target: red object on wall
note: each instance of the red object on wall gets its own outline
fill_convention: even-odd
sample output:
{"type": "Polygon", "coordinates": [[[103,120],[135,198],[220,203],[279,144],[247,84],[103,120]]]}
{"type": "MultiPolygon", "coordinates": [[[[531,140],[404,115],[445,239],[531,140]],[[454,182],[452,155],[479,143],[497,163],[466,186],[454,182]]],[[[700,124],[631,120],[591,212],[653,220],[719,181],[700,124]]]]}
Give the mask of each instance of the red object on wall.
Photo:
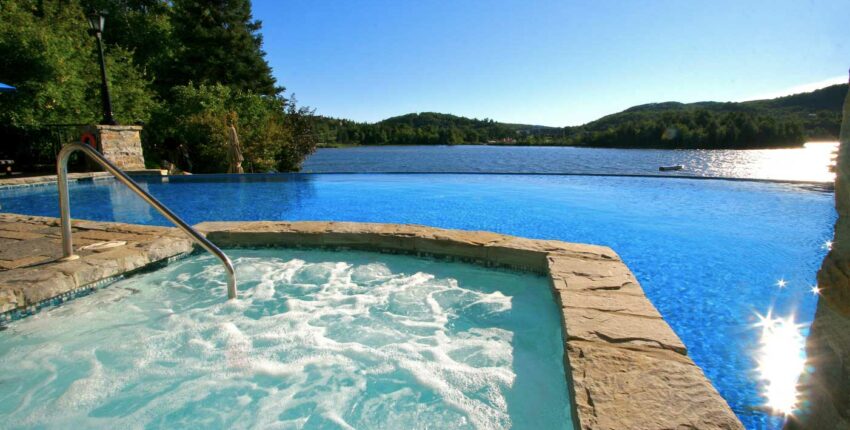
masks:
{"type": "Polygon", "coordinates": [[[93,149],[97,149],[97,141],[95,137],[92,133],[87,132],[82,134],[80,139],[81,143],[87,144],[91,146],[93,149]]]}

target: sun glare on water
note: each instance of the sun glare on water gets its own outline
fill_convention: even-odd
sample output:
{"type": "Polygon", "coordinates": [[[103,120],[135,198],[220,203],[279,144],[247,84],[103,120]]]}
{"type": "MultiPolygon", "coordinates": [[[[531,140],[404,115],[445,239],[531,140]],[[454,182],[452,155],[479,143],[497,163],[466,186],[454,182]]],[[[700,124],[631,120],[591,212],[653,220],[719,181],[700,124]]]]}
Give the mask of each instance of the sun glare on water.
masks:
{"type": "Polygon", "coordinates": [[[767,406],[774,412],[788,416],[793,414],[799,403],[798,380],[804,369],[806,360],[804,355],[805,339],[801,329],[806,325],[795,323],[793,315],[786,318],[773,317],[769,311],[766,316],[758,315],[759,320],[757,327],[761,328],[761,334],[757,356],[759,378],[763,383],[763,394],[766,399],[767,406]]]}
{"type": "Polygon", "coordinates": [[[808,142],[801,147],[778,149],[763,149],[736,151],[731,153],[728,159],[714,159],[711,169],[722,176],[825,182],[830,182],[834,180],[835,174],[830,169],[835,163],[835,156],[838,146],[838,142],[808,142]]]}

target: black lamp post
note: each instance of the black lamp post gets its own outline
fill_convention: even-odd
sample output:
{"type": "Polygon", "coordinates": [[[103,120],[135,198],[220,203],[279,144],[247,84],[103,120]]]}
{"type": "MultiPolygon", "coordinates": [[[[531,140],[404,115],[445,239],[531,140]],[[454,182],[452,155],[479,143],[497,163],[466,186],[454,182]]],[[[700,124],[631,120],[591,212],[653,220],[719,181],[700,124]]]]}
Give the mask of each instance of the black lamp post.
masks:
{"type": "Polygon", "coordinates": [[[93,11],[88,15],[88,19],[90,28],[89,33],[96,37],[98,46],[100,62],[100,68],[102,81],[101,92],[103,108],[103,118],[100,124],[109,125],[115,125],[117,124],[113,117],[111,100],[110,98],[104,56],[104,52],[102,44],[102,33],[105,21],[106,12],[93,11]]]}

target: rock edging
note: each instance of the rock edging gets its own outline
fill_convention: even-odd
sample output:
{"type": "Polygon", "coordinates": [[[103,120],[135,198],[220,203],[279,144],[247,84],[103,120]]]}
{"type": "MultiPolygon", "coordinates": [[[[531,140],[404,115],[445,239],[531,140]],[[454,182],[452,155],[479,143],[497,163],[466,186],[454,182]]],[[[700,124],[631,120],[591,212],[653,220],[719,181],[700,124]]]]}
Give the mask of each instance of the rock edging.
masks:
{"type": "Polygon", "coordinates": [[[0,261],[10,265],[9,269],[0,272],[0,321],[10,319],[13,312],[28,314],[47,301],[66,298],[73,293],[94,288],[127,273],[194,250],[192,240],[177,229],[171,228],[76,220],[72,221],[74,244],[80,259],[59,262],[61,255],[61,236],[58,218],[30,216],[0,213],[0,239],[17,254],[31,254],[17,261],[0,261]],[[121,246],[85,249],[85,245],[103,243],[108,241],[116,241],[121,246]]]}

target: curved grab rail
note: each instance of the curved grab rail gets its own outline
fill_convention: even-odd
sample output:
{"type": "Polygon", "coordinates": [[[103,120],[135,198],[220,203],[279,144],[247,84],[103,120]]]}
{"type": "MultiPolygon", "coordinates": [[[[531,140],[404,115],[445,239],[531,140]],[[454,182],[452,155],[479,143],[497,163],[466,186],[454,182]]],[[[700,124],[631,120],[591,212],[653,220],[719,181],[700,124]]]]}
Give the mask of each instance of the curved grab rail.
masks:
{"type": "Polygon", "coordinates": [[[185,222],[155,198],[143,189],[120,169],[91,147],[80,143],[71,143],[64,146],[60,151],[57,157],[57,174],[62,235],[63,259],[68,260],[78,258],[73,251],[70,216],[70,206],[67,179],[67,165],[70,155],[77,151],[82,151],[114,176],[131,190],[156,209],[166,218],[187,234],[203,248],[218,258],[225,267],[228,280],[227,290],[229,299],[235,299],[237,295],[235,272],[231,260],[215,245],[185,222]]]}

